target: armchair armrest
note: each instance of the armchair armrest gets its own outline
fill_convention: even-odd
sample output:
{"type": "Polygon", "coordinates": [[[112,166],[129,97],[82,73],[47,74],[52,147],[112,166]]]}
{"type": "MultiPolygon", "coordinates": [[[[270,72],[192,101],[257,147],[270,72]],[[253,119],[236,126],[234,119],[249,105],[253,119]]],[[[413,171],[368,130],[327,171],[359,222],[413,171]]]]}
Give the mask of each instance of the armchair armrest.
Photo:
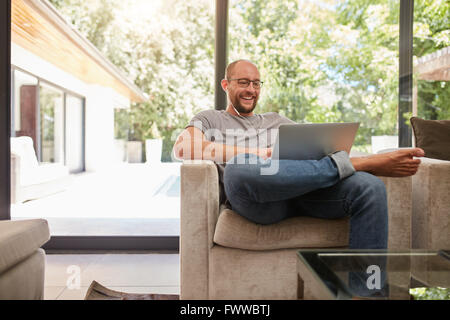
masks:
{"type": "Polygon", "coordinates": [[[414,238],[413,239],[413,248],[428,249],[439,249],[450,248],[450,161],[440,160],[428,158],[423,158],[418,171],[413,177],[413,208],[412,225],[414,238]]]}
{"type": "Polygon", "coordinates": [[[219,179],[216,165],[212,161],[202,160],[185,160],[181,166],[180,171],[181,206],[180,227],[180,257],[181,279],[181,299],[208,299],[209,252],[213,245],[213,237],[219,213],[219,179]]]}
{"type": "Polygon", "coordinates": [[[411,249],[412,202],[412,176],[404,177],[399,178],[395,177],[379,177],[385,184],[387,193],[388,211],[388,249],[411,249]]]}

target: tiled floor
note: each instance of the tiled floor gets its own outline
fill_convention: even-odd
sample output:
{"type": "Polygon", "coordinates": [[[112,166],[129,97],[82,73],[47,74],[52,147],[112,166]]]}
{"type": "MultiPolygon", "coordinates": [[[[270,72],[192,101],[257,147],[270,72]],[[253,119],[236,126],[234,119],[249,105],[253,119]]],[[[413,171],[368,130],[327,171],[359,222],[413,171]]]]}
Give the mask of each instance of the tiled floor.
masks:
{"type": "Polygon", "coordinates": [[[94,280],[110,289],[132,293],[156,293],[179,294],[179,254],[160,254],[156,253],[134,254],[109,254],[46,254],[45,288],[44,299],[49,300],[83,300],[90,284],[94,280]]]}

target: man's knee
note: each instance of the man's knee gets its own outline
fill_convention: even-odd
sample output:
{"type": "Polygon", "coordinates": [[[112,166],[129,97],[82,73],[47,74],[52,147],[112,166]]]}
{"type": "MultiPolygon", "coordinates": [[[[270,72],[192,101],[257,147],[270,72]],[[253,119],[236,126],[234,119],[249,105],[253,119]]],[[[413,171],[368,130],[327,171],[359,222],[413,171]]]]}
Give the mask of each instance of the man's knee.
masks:
{"type": "Polygon", "coordinates": [[[357,172],[347,179],[353,178],[352,184],[350,190],[352,203],[351,208],[352,223],[354,224],[354,233],[351,248],[386,248],[388,236],[388,211],[386,189],[382,180],[375,176],[365,172],[357,172]]]}
{"type": "Polygon", "coordinates": [[[237,197],[233,199],[229,199],[233,210],[240,215],[250,221],[257,224],[266,225],[277,223],[289,217],[289,205],[287,201],[281,201],[266,203],[260,203],[253,201],[244,201],[241,197],[237,197]]]}
{"type": "Polygon", "coordinates": [[[361,195],[366,195],[377,198],[381,200],[386,198],[386,188],[384,182],[379,178],[371,174],[364,172],[358,171],[353,175],[347,178],[351,184],[355,191],[361,195]]]}

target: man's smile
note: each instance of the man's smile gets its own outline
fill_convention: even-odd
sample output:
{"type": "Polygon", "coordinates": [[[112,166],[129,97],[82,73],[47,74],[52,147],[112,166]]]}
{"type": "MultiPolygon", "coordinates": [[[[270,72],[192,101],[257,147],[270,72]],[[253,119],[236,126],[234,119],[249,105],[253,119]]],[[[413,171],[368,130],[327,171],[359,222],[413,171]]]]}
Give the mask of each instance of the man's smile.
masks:
{"type": "Polygon", "coordinates": [[[246,104],[253,104],[254,101],[256,97],[251,95],[252,96],[242,96],[240,97],[241,101],[241,103],[246,104]]]}

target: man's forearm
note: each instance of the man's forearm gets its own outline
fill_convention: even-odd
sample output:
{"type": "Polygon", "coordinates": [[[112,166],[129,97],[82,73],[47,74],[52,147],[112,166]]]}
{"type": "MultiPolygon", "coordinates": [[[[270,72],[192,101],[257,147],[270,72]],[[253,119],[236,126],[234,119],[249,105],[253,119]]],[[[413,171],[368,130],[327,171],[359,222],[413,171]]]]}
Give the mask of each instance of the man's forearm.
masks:
{"type": "Polygon", "coordinates": [[[181,145],[175,148],[178,149],[178,156],[183,159],[188,159],[195,160],[193,159],[211,160],[217,163],[224,163],[226,162],[238,154],[245,153],[251,153],[259,155],[260,154],[259,149],[255,148],[248,148],[237,146],[222,144],[204,140],[204,141],[200,144],[181,145]]]}
{"type": "Polygon", "coordinates": [[[350,158],[350,160],[352,164],[356,171],[363,171],[370,172],[372,166],[371,161],[367,161],[369,160],[369,157],[352,157],[354,158],[350,158]]]}
{"type": "Polygon", "coordinates": [[[202,155],[202,159],[207,160],[211,160],[217,163],[224,163],[226,162],[238,154],[243,153],[255,153],[256,151],[248,148],[230,145],[222,144],[208,141],[204,141],[202,147],[203,150],[202,155]]]}

